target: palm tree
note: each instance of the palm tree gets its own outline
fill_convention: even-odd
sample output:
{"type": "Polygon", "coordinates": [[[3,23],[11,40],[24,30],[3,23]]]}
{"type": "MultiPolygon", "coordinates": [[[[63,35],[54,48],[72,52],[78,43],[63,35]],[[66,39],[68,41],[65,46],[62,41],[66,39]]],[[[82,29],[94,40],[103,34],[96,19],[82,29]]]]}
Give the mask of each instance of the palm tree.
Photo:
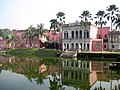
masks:
{"type": "Polygon", "coordinates": [[[112,25],[115,20],[116,20],[116,16],[119,15],[117,13],[119,12],[119,8],[117,7],[115,6],[117,5],[112,4],[114,5],[109,5],[109,7],[107,7],[107,9],[108,13],[104,16],[108,18],[106,19],[111,21],[111,32],[112,30],[112,25]]]}
{"type": "Polygon", "coordinates": [[[101,42],[101,53],[103,51],[103,47],[102,34],[102,29],[103,25],[106,25],[108,23],[104,20],[103,20],[105,16],[105,12],[100,10],[99,10],[96,15],[95,19],[99,19],[96,21],[95,22],[96,26],[99,25],[100,25],[101,31],[101,36],[100,34],[101,42]]]}
{"type": "Polygon", "coordinates": [[[82,19],[80,23],[81,25],[82,26],[87,27],[89,25],[90,27],[91,23],[90,20],[92,20],[91,16],[92,18],[92,16],[88,10],[86,10],[82,12],[81,16],[78,17],[82,19]]]}
{"type": "Polygon", "coordinates": [[[11,33],[10,29],[0,29],[0,36],[3,38],[4,42],[3,46],[4,44],[3,48],[7,47],[5,45],[5,40],[8,39],[9,34],[11,33]]]}
{"type": "MultiPolygon", "coordinates": [[[[80,25],[84,27],[85,28],[87,28],[89,26],[90,28],[91,22],[89,22],[93,19],[91,18],[92,16],[88,10],[86,10],[82,12],[81,16],[78,17],[81,18],[80,25]]],[[[85,38],[86,38],[88,37],[84,36],[84,43],[85,43],[85,38]]],[[[86,32],[85,31],[85,33],[86,33],[86,32]]],[[[84,33],[84,35],[85,35],[85,34],[84,33]]],[[[85,50],[85,47],[84,48],[85,50]]],[[[85,44],[84,44],[84,45],[85,45],[85,44]]]]}
{"type": "Polygon", "coordinates": [[[15,48],[15,44],[19,39],[19,37],[15,35],[15,34],[11,32],[8,36],[7,41],[9,49],[11,45],[13,48],[15,48]]]}
{"type": "Polygon", "coordinates": [[[57,19],[52,19],[48,22],[51,22],[50,30],[53,29],[54,29],[54,34],[53,32],[54,38],[54,48],[56,48],[55,42],[56,44],[55,39],[55,37],[57,33],[58,28],[57,23],[57,19]]]}
{"type": "Polygon", "coordinates": [[[120,29],[120,15],[118,15],[118,17],[115,21],[113,25],[116,25],[116,29],[120,29]]]}
{"type": "Polygon", "coordinates": [[[37,29],[36,30],[35,37],[36,35],[39,41],[39,49],[41,46],[41,40],[40,40],[43,34],[44,28],[44,24],[40,23],[41,24],[37,24],[37,29]]]}
{"type": "MultiPolygon", "coordinates": [[[[60,31],[62,31],[62,27],[65,22],[65,13],[61,12],[59,12],[55,15],[57,16],[57,21],[58,29],[57,27],[58,32],[62,32],[60,31]]],[[[60,33],[59,34],[59,45],[58,43],[59,47],[59,51],[60,49],[60,33]]]]}
{"type": "Polygon", "coordinates": [[[26,44],[28,40],[29,41],[30,47],[31,49],[32,47],[32,42],[35,36],[35,29],[31,24],[30,27],[29,26],[25,33],[23,33],[22,37],[25,38],[26,38],[26,44]]]}
{"type": "MultiPolygon", "coordinates": [[[[112,4],[111,6],[110,4],[108,8],[107,6],[107,9],[108,13],[104,16],[107,17],[108,22],[110,19],[111,27],[111,32],[113,28],[112,28],[114,21],[115,23],[116,17],[118,14],[117,14],[119,11],[119,9],[116,5],[112,4]]],[[[113,45],[113,42],[110,43],[113,45]]],[[[111,48],[112,48],[112,47],[111,46],[111,48]]]]}

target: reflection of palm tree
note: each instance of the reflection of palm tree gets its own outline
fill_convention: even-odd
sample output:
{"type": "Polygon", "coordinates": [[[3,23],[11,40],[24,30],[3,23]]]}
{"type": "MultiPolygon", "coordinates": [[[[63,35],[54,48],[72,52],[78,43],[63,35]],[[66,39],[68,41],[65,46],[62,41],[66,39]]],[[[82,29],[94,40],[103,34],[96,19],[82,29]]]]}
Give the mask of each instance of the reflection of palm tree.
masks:
{"type": "Polygon", "coordinates": [[[24,75],[27,77],[30,82],[32,82],[34,78],[34,80],[35,80],[37,84],[43,84],[44,82],[42,81],[46,78],[47,74],[45,73],[39,73],[39,66],[32,66],[32,64],[31,59],[29,65],[25,65],[27,66],[23,67],[24,71],[24,75]]]}
{"type": "Polygon", "coordinates": [[[52,76],[53,78],[53,80],[50,79],[50,76],[49,78],[50,88],[49,86],[50,90],[64,90],[66,89],[61,86],[63,85],[59,83],[60,81],[60,80],[56,74],[52,76]]]}
{"type": "Polygon", "coordinates": [[[0,74],[2,71],[2,65],[0,68],[0,74]]]}

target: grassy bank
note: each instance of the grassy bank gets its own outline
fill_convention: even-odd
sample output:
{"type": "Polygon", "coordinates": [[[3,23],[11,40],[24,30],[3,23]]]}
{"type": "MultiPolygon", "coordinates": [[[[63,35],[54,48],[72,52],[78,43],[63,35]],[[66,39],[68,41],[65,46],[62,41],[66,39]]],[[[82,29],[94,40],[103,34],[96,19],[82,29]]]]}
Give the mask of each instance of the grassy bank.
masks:
{"type": "Polygon", "coordinates": [[[8,49],[6,53],[8,54],[6,55],[13,56],[25,56],[23,57],[27,56],[31,56],[34,57],[32,56],[43,57],[57,57],[61,52],[61,51],[50,49],[35,49],[37,48],[28,49],[24,48],[26,49],[8,49]]]}

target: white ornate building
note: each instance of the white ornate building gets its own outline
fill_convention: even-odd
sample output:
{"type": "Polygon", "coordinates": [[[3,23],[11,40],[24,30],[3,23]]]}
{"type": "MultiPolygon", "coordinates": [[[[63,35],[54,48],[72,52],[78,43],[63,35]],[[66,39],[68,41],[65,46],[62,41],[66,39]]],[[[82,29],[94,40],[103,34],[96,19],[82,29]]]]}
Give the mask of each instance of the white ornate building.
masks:
{"type": "Polygon", "coordinates": [[[70,50],[78,50],[87,51],[91,51],[92,47],[92,40],[96,38],[97,32],[97,27],[93,25],[85,27],[79,25],[81,24],[79,22],[75,22],[75,23],[64,24],[63,27],[62,42],[62,46],[64,51],[65,49],[70,50]]]}

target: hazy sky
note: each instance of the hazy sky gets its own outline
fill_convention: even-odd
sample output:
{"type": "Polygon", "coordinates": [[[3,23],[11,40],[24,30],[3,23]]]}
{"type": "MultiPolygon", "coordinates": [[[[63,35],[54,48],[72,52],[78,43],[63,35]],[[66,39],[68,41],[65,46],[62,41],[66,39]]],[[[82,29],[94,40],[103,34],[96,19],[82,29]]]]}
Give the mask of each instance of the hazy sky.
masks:
{"type": "Polygon", "coordinates": [[[93,13],[93,15],[99,10],[106,10],[106,6],[107,7],[112,4],[116,4],[116,6],[120,7],[120,0],[0,0],[0,28],[18,29],[20,30],[22,29],[26,29],[31,25],[37,26],[35,25],[37,24],[44,23],[45,25],[44,27],[48,29],[49,29],[50,25],[50,20],[56,18],[56,13],[60,11],[64,12],[66,15],[65,14],[66,19],[66,23],[73,22],[80,19],[79,17],[83,10],[89,10],[92,15],[93,13]]]}

